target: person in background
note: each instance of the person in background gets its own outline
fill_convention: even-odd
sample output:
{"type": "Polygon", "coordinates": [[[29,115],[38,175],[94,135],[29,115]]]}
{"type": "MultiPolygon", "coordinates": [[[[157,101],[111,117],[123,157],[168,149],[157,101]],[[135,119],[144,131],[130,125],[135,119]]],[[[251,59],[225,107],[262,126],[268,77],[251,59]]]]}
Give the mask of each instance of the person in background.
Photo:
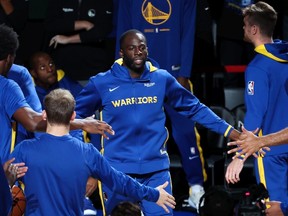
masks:
{"type": "MultiPolygon", "coordinates": [[[[75,99],[79,93],[83,88],[78,82],[71,79],[67,76],[63,70],[57,69],[55,64],[51,57],[48,53],[39,51],[33,54],[30,58],[30,72],[33,77],[36,91],[41,102],[42,109],[46,109],[43,102],[46,95],[50,92],[55,89],[60,88],[66,89],[70,91],[75,99]]],[[[84,210],[84,215],[97,215],[96,210],[88,197],[87,196],[84,200],[85,205],[84,210]]],[[[92,192],[96,189],[97,185],[97,181],[92,178],[88,178],[86,195],[90,196],[92,192]]],[[[93,135],[101,137],[98,133],[93,135]]]]}
{"type": "Polygon", "coordinates": [[[75,80],[86,80],[95,73],[109,69],[114,59],[114,49],[111,51],[108,37],[113,27],[113,0],[98,1],[92,0],[78,1],[80,0],[72,0],[68,1],[62,0],[48,0],[48,5],[45,24],[47,45],[48,46],[47,50],[51,55],[57,66],[67,72],[69,72],[68,76],[75,80]]]}
{"type": "Polygon", "coordinates": [[[17,162],[22,161],[30,169],[22,178],[25,188],[25,192],[27,200],[25,215],[83,215],[83,201],[88,177],[91,176],[100,180],[114,190],[121,194],[132,197],[138,200],[144,199],[151,202],[155,202],[167,212],[169,213],[167,207],[174,208],[175,204],[174,197],[164,190],[168,183],[167,182],[155,188],[145,186],[139,183],[135,180],[112,168],[95,147],[91,144],[85,143],[69,135],[70,125],[70,121],[73,121],[76,115],[74,110],[75,106],[75,100],[72,95],[68,90],[60,89],[55,89],[48,94],[44,99],[45,109],[42,114],[43,119],[47,120],[47,126],[46,133],[44,133],[38,138],[23,141],[16,147],[10,156],[17,162]]]}
{"type": "MultiPolygon", "coordinates": [[[[130,29],[137,29],[144,33],[147,38],[147,44],[149,48],[149,57],[156,60],[160,68],[167,70],[170,74],[174,76],[181,85],[188,90],[192,92],[192,84],[189,79],[191,76],[194,47],[196,8],[196,0],[147,1],[137,0],[119,0],[116,10],[118,14],[117,33],[117,42],[123,33],[130,29]]],[[[189,119],[182,116],[169,106],[164,105],[167,116],[167,126],[172,133],[172,139],[170,138],[168,142],[171,150],[168,149],[169,152],[173,152],[172,147],[173,139],[178,147],[181,157],[182,165],[185,172],[187,181],[190,187],[190,195],[188,201],[190,206],[197,209],[200,198],[204,193],[203,184],[207,177],[204,167],[204,160],[198,132],[194,127],[195,123],[189,119]]],[[[120,47],[119,42],[116,46],[117,57],[120,47]]]]}
{"type": "MultiPolygon", "coordinates": [[[[288,123],[288,115],[286,107],[288,106],[288,90],[287,86],[288,74],[288,44],[279,40],[273,40],[273,33],[277,19],[277,13],[271,5],[261,1],[247,7],[243,10],[244,24],[244,39],[254,45],[256,54],[255,58],[248,65],[245,72],[245,103],[247,111],[245,116],[244,123],[247,130],[253,131],[259,128],[258,136],[265,135],[278,131],[287,127],[288,123]]],[[[267,152],[265,155],[261,154],[255,160],[255,174],[257,183],[262,183],[267,189],[269,193],[269,199],[274,201],[287,202],[288,186],[288,181],[287,177],[288,173],[288,145],[270,146],[271,151],[267,152]]],[[[228,183],[235,183],[240,180],[239,175],[243,167],[244,160],[240,157],[236,157],[229,165],[226,172],[226,179],[228,183]]]]}
{"type": "Polygon", "coordinates": [[[49,54],[45,52],[40,51],[33,54],[30,58],[29,70],[34,80],[35,86],[36,91],[42,105],[42,108],[45,109],[43,102],[46,95],[51,91],[58,88],[61,88],[69,90],[75,98],[76,98],[79,93],[83,87],[78,82],[71,79],[67,76],[63,70],[57,68],[53,60],[49,54]]]}
{"type": "MultiPolygon", "coordinates": [[[[80,117],[85,118],[95,113],[95,110],[101,109],[100,117],[110,123],[117,131],[116,135],[107,140],[102,140],[102,151],[105,157],[114,168],[128,174],[143,184],[154,187],[160,182],[167,181],[171,181],[169,170],[170,164],[167,148],[168,133],[165,126],[166,116],[163,108],[165,104],[192,121],[201,124],[209,129],[233,139],[237,139],[240,133],[231,126],[221,119],[207,107],[203,104],[189,91],[182,87],[172,75],[165,70],[159,69],[153,65],[153,60],[148,58],[148,51],[146,38],[142,32],[134,29],[124,32],[120,40],[120,52],[121,58],[116,61],[108,71],[101,73],[90,78],[88,83],[80,93],[77,98],[76,107],[76,112],[80,117]]],[[[121,201],[130,201],[135,202],[139,201],[116,193],[102,181],[102,199],[105,206],[106,213],[110,214],[113,208],[121,201]]],[[[154,204],[149,202],[143,201],[140,205],[144,215],[170,215],[154,204]]],[[[171,183],[165,189],[171,194],[171,183]]],[[[194,129],[194,124],[190,126],[194,129]]]]}
{"type": "MultiPolygon", "coordinates": [[[[12,130],[12,122],[15,121],[23,125],[25,129],[32,132],[39,131],[45,131],[46,127],[46,121],[43,120],[40,113],[34,111],[28,104],[25,99],[22,91],[17,83],[10,79],[6,79],[14,60],[16,51],[18,47],[18,38],[16,32],[11,28],[3,24],[0,27],[0,85],[1,89],[0,94],[0,112],[1,126],[0,135],[1,139],[0,152],[0,157],[3,161],[7,161],[13,143],[12,130]]],[[[111,126],[104,122],[103,122],[89,118],[90,119],[78,119],[72,122],[71,123],[71,129],[83,129],[88,132],[102,134],[106,138],[108,138],[107,134],[115,134],[111,126]]]]}

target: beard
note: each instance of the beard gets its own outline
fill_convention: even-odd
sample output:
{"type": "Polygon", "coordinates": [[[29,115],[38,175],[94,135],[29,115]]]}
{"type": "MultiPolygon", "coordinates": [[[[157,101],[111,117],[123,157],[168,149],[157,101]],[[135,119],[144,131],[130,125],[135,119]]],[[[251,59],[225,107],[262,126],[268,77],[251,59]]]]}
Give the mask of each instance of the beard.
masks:
{"type": "Polygon", "coordinates": [[[123,62],[126,67],[130,70],[140,75],[141,74],[143,73],[145,66],[145,62],[146,64],[147,57],[142,59],[141,58],[142,62],[141,64],[136,64],[134,59],[130,58],[126,56],[123,56],[123,62]]]}

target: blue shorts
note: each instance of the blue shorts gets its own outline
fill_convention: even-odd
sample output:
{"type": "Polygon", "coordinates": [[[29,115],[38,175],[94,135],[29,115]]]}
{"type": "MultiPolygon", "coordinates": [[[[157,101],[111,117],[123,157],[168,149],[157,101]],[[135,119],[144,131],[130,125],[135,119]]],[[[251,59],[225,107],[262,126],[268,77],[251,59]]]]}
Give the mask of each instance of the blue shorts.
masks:
{"type": "Polygon", "coordinates": [[[275,155],[271,155],[263,157],[258,157],[255,161],[255,167],[257,183],[263,183],[264,185],[267,189],[269,193],[269,197],[270,201],[278,201],[285,202],[287,201],[288,187],[288,153],[281,153],[283,154],[275,155]]]}
{"type": "MultiPolygon", "coordinates": [[[[135,200],[123,195],[116,193],[105,186],[104,182],[102,185],[102,194],[101,198],[104,203],[105,207],[106,215],[109,215],[117,204],[124,201],[130,201],[136,203],[136,202],[140,204],[142,212],[143,212],[145,216],[154,216],[173,215],[173,210],[169,207],[167,206],[170,212],[168,215],[163,208],[159,206],[155,203],[144,200],[135,200]]],[[[146,174],[130,174],[128,175],[142,184],[155,188],[161,185],[167,181],[169,182],[168,186],[164,189],[169,193],[172,194],[172,191],[171,178],[169,170],[163,170],[155,172],[146,174]]]]}

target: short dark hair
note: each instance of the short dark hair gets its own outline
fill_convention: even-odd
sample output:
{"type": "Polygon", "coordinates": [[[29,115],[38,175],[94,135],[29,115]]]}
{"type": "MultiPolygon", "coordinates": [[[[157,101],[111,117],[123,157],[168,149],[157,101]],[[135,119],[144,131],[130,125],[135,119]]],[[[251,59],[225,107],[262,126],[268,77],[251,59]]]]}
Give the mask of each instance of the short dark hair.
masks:
{"type": "Polygon", "coordinates": [[[7,58],[9,54],[10,55],[15,55],[19,45],[18,36],[16,32],[10,27],[4,24],[1,24],[0,27],[0,60],[3,60],[7,58]]]}
{"type": "Polygon", "coordinates": [[[144,42],[147,43],[147,41],[145,35],[140,31],[136,29],[131,29],[129,30],[128,30],[122,34],[119,41],[120,45],[120,49],[124,49],[123,48],[122,46],[125,39],[128,35],[133,34],[139,34],[143,35],[144,39],[144,42]]]}
{"type": "Polygon", "coordinates": [[[261,1],[258,2],[250,5],[243,9],[243,15],[244,17],[248,17],[248,21],[250,25],[258,25],[260,29],[261,34],[266,35],[264,36],[272,37],[275,27],[277,20],[277,13],[274,9],[273,7],[266,3],[261,1]]]}
{"type": "Polygon", "coordinates": [[[49,56],[49,54],[43,51],[37,51],[31,55],[29,59],[29,70],[35,69],[37,60],[39,57],[45,56],[49,56]]]}
{"type": "Polygon", "coordinates": [[[126,201],[118,204],[112,211],[111,216],[141,216],[141,210],[139,204],[134,203],[126,201]]]}
{"type": "Polygon", "coordinates": [[[52,90],[45,98],[44,101],[45,108],[47,115],[47,119],[50,124],[67,125],[69,124],[73,113],[75,108],[75,100],[72,94],[67,90],[59,88],[59,89],[52,90]]]}

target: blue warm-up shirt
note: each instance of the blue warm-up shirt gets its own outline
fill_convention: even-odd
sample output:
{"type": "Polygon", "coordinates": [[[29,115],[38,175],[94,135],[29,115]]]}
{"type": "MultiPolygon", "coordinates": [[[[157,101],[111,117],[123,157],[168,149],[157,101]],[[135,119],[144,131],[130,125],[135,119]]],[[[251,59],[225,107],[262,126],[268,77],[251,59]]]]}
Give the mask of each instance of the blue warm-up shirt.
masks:
{"type": "Polygon", "coordinates": [[[19,86],[19,85],[12,80],[6,78],[1,75],[0,76],[0,85],[1,89],[0,94],[0,120],[1,124],[0,135],[1,139],[0,148],[0,158],[1,156],[3,162],[7,161],[10,152],[13,148],[14,141],[12,139],[12,123],[13,119],[12,118],[14,113],[20,108],[29,106],[26,101],[22,92],[19,86]]]}
{"type": "Polygon", "coordinates": [[[186,117],[216,132],[228,136],[233,128],[228,124],[217,116],[207,107],[188,91],[182,87],[172,75],[165,70],[154,67],[150,61],[146,62],[145,69],[143,73],[139,79],[132,79],[126,67],[122,66],[122,59],[120,59],[113,64],[111,69],[104,73],[101,73],[91,78],[88,83],[80,93],[77,98],[76,105],[76,113],[82,118],[90,116],[95,113],[95,110],[100,109],[102,119],[112,126],[116,134],[108,139],[103,140],[104,154],[105,157],[113,167],[126,173],[131,173],[144,174],[169,168],[169,160],[166,147],[166,142],[168,138],[168,132],[165,126],[166,119],[163,107],[165,103],[186,117]]]}

